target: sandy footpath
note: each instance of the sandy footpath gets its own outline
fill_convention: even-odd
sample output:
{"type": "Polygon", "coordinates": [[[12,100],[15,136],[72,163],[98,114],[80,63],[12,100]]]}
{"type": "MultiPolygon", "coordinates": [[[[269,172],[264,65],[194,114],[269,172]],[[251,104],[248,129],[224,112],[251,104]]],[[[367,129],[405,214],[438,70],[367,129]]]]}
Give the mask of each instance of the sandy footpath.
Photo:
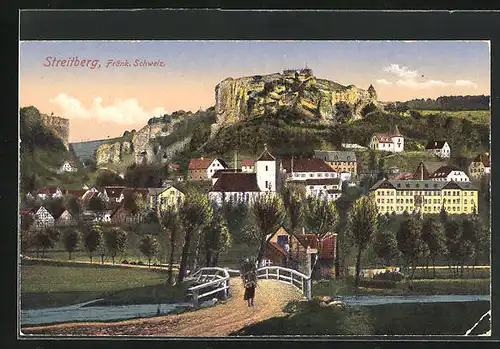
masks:
{"type": "Polygon", "coordinates": [[[210,308],[201,309],[196,311],[173,315],[168,315],[159,317],[106,323],[71,323],[34,327],[28,327],[22,328],[22,333],[26,335],[31,334],[53,336],[61,335],[66,336],[167,336],[225,336],[244,327],[273,317],[286,315],[281,311],[289,301],[303,298],[301,294],[294,286],[271,280],[260,280],[256,292],[254,307],[248,307],[246,301],[243,300],[243,286],[240,278],[232,278],[230,282],[230,292],[232,296],[227,301],[210,308]]]}

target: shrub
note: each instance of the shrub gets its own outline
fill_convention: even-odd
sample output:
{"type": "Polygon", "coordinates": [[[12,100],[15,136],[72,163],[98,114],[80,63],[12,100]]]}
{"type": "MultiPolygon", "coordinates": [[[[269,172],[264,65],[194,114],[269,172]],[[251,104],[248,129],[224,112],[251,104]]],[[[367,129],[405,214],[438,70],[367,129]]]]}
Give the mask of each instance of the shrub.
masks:
{"type": "Polygon", "coordinates": [[[404,279],[404,275],[402,273],[398,272],[393,272],[387,271],[383,273],[379,273],[375,275],[374,275],[373,279],[376,280],[382,280],[399,282],[403,280],[404,279]]]}
{"type": "Polygon", "coordinates": [[[137,263],[135,262],[130,262],[131,265],[137,265],[137,263]]]}
{"type": "Polygon", "coordinates": [[[321,268],[320,271],[320,275],[321,279],[325,279],[327,280],[332,279],[333,275],[333,270],[330,268],[321,268]]]}
{"type": "Polygon", "coordinates": [[[137,265],[143,265],[145,264],[141,261],[137,262],[137,265]]]}
{"type": "Polygon", "coordinates": [[[386,289],[392,289],[397,287],[397,282],[390,280],[378,280],[372,279],[370,280],[361,280],[360,282],[360,286],[365,288],[386,289]]]}
{"type": "Polygon", "coordinates": [[[124,260],[120,263],[123,264],[128,264],[130,263],[126,260],[124,260]]]}

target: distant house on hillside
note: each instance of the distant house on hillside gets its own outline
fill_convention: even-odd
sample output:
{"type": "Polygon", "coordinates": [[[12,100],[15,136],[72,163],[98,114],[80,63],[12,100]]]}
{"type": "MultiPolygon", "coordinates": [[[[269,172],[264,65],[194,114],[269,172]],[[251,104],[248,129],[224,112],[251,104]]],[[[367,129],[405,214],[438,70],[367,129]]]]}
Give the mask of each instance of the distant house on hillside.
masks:
{"type": "Polygon", "coordinates": [[[255,161],[250,159],[246,159],[241,161],[242,168],[242,172],[254,172],[255,170],[255,166],[254,168],[255,162],[255,161]]]}
{"type": "Polygon", "coordinates": [[[62,198],[63,195],[62,190],[56,187],[43,187],[45,188],[40,188],[37,192],[36,196],[40,199],[43,200],[51,198],[62,198]]]}
{"type": "Polygon", "coordinates": [[[188,171],[188,180],[207,180],[211,179],[216,170],[225,169],[228,167],[224,160],[215,158],[216,159],[209,158],[207,159],[202,157],[190,160],[188,171]]]}
{"type": "Polygon", "coordinates": [[[447,181],[462,182],[470,182],[468,175],[462,170],[456,167],[447,165],[448,166],[443,166],[437,169],[437,170],[428,176],[430,180],[449,182],[447,181]]]}
{"type": "Polygon", "coordinates": [[[404,138],[399,131],[397,126],[395,132],[383,133],[377,133],[373,135],[371,139],[369,144],[369,148],[373,150],[392,152],[404,152],[404,138]]]}
{"type": "Polygon", "coordinates": [[[425,148],[427,152],[431,153],[441,158],[449,158],[450,156],[451,150],[449,144],[445,141],[438,141],[433,140],[429,141],[425,148]]]}
{"type": "Polygon", "coordinates": [[[484,154],[480,154],[476,156],[469,166],[468,170],[470,176],[476,178],[476,179],[484,175],[485,174],[490,174],[491,172],[490,156],[488,152],[484,154]]]}
{"type": "Polygon", "coordinates": [[[357,175],[357,162],[355,153],[352,151],[327,151],[315,150],[315,154],[314,157],[317,158],[322,159],[333,169],[338,172],[346,173],[351,173],[352,177],[357,175]]]}
{"type": "Polygon", "coordinates": [[[122,186],[105,186],[103,189],[104,194],[105,192],[105,197],[107,202],[114,202],[112,203],[118,202],[119,198],[120,198],[121,194],[126,187],[122,186]]]}
{"type": "Polygon", "coordinates": [[[57,171],[57,173],[75,172],[79,171],[78,170],[78,167],[75,162],[71,161],[64,161],[64,162],[57,171]]]}
{"type": "Polygon", "coordinates": [[[55,225],[59,227],[73,226],[77,223],[76,221],[68,210],[64,210],[60,215],[56,216],[57,215],[54,216],[55,220],[55,225]]]}

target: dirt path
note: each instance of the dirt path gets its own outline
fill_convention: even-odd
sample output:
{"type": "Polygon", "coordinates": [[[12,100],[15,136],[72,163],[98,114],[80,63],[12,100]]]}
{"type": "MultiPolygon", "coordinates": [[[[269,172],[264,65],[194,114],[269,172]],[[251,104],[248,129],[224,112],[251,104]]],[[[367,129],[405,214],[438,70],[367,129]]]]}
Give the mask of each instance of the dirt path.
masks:
{"type": "Polygon", "coordinates": [[[243,290],[241,278],[232,278],[230,291],[232,296],[225,302],[216,306],[186,313],[145,319],[140,319],[109,323],[72,323],[26,328],[22,329],[23,334],[78,336],[118,336],[122,335],[133,336],[225,336],[244,327],[273,317],[286,315],[282,311],[283,307],[290,301],[302,298],[302,294],[294,287],[280,282],[269,280],[260,280],[256,292],[254,307],[248,307],[243,298],[243,290]]]}

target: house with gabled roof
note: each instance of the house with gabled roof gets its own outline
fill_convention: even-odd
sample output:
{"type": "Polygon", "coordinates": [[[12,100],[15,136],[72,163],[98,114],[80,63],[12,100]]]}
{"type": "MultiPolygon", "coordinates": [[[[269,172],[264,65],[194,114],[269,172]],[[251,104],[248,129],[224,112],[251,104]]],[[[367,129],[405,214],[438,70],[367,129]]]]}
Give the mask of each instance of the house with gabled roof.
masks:
{"type": "Polygon", "coordinates": [[[117,202],[123,202],[125,196],[137,194],[140,198],[146,202],[148,202],[148,198],[149,192],[147,188],[124,188],[121,192],[117,202]]]}
{"type": "Polygon", "coordinates": [[[369,143],[369,148],[373,150],[392,152],[404,152],[404,138],[402,134],[401,134],[396,125],[395,131],[386,133],[375,133],[372,137],[369,143]]]}
{"type": "Polygon", "coordinates": [[[183,189],[176,184],[170,186],[165,188],[148,188],[149,194],[148,206],[155,212],[161,217],[165,211],[169,208],[173,208],[177,210],[181,206],[184,201],[185,197],[185,193],[183,189]]]}
{"type": "Polygon", "coordinates": [[[55,223],[55,220],[51,213],[43,206],[35,206],[30,212],[34,220],[33,221],[33,226],[36,227],[40,228],[45,227],[53,227],[55,223]]]}
{"type": "Polygon", "coordinates": [[[59,173],[76,172],[78,171],[78,167],[76,163],[73,161],[67,160],[63,162],[63,163],[59,168],[57,171],[57,173],[59,173]]]}
{"type": "Polygon", "coordinates": [[[473,160],[469,166],[468,171],[470,176],[477,179],[478,178],[486,174],[490,174],[491,172],[490,155],[489,153],[485,153],[483,154],[478,154],[473,160]]]}
{"type": "Polygon", "coordinates": [[[329,233],[322,237],[312,233],[295,234],[290,232],[281,225],[275,233],[268,235],[266,249],[264,255],[265,263],[269,264],[292,267],[304,267],[304,262],[307,255],[307,247],[319,250],[318,261],[323,264],[329,264],[331,267],[336,257],[336,244],[337,234],[333,233],[329,233]]]}
{"type": "Polygon", "coordinates": [[[43,187],[45,188],[40,188],[37,192],[36,196],[40,199],[43,200],[51,198],[62,198],[63,194],[60,188],[56,187],[43,187]]]}
{"type": "Polygon", "coordinates": [[[54,215],[55,222],[55,226],[61,227],[72,226],[76,225],[77,223],[73,216],[71,214],[68,210],[64,209],[62,213],[54,215]]]}
{"type": "Polygon", "coordinates": [[[104,186],[103,191],[107,200],[105,201],[113,202],[117,202],[120,198],[121,194],[126,187],[124,186],[104,186]]]}
{"type": "Polygon", "coordinates": [[[220,205],[224,202],[231,202],[250,203],[260,196],[262,192],[257,182],[257,173],[229,172],[223,172],[218,175],[219,177],[208,193],[209,200],[220,205]]]}
{"type": "Polygon", "coordinates": [[[288,181],[303,181],[307,179],[330,178],[339,178],[340,174],[327,164],[323,159],[315,158],[298,158],[292,157],[290,158],[286,158],[282,160],[282,166],[286,177],[288,181]]]}
{"type": "Polygon", "coordinates": [[[454,166],[448,165],[439,168],[428,176],[430,180],[442,181],[449,182],[447,181],[465,182],[469,182],[470,180],[467,174],[462,170],[454,166]]]}
{"type": "Polygon", "coordinates": [[[200,158],[196,158],[190,159],[188,170],[188,180],[207,180],[211,179],[213,174],[218,170],[229,168],[224,160],[217,158],[206,158],[202,157],[200,158]]]}
{"type": "Polygon", "coordinates": [[[427,152],[431,153],[440,158],[449,158],[451,153],[451,150],[449,145],[446,141],[440,140],[430,140],[427,144],[425,148],[427,152]]]}

